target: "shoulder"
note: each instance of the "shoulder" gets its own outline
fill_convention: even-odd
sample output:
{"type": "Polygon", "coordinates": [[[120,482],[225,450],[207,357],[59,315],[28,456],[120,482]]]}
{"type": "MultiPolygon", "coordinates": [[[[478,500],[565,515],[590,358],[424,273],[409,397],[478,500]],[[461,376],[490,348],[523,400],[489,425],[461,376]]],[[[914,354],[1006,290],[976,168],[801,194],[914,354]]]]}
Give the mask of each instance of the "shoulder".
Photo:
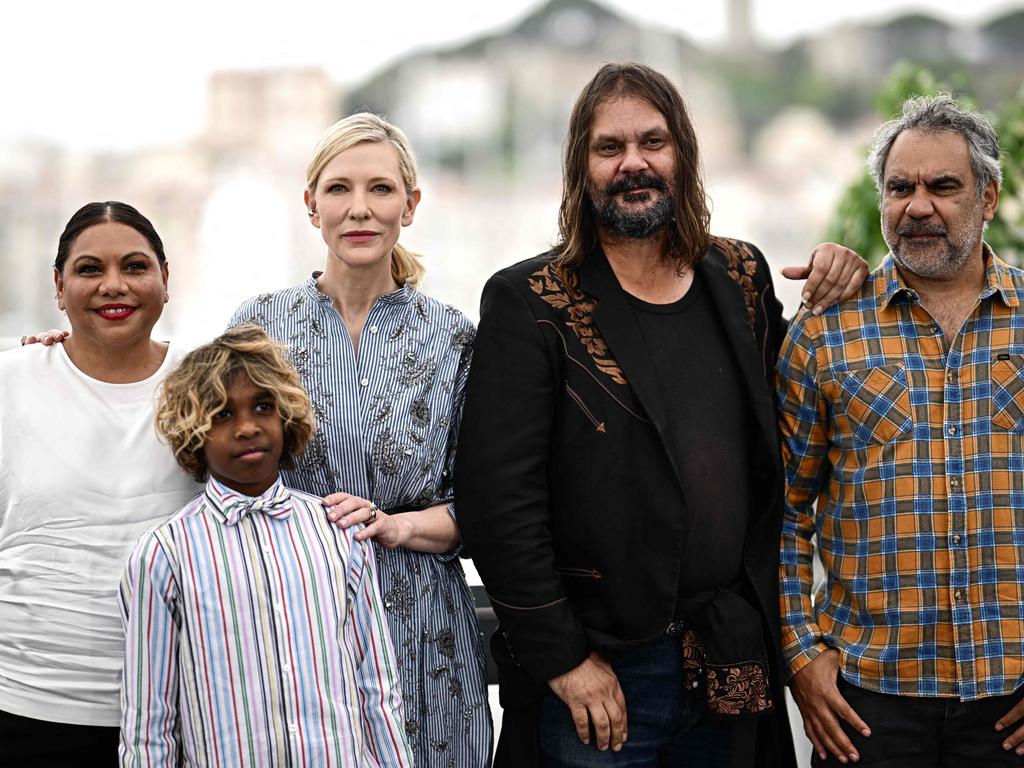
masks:
{"type": "Polygon", "coordinates": [[[313,300],[308,294],[309,279],[298,285],[272,292],[264,293],[248,298],[240,304],[233,315],[229,324],[233,326],[249,322],[264,326],[275,321],[289,311],[293,311],[304,304],[313,300]]]}
{"type": "Polygon", "coordinates": [[[515,300],[521,307],[524,302],[535,315],[539,312],[542,317],[547,312],[565,309],[572,303],[583,299],[579,289],[579,276],[575,269],[560,267],[556,262],[554,252],[550,251],[528,259],[524,260],[496,272],[485,284],[482,299],[481,316],[489,305],[502,306],[513,300],[513,296],[519,297],[515,300]]]}
{"type": "Polygon", "coordinates": [[[12,374],[20,372],[29,372],[46,366],[48,362],[59,354],[57,344],[47,348],[41,344],[24,345],[0,352],[0,370],[7,374],[12,374]]]}
{"type": "Polygon", "coordinates": [[[154,551],[159,551],[169,559],[175,559],[177,555],[177,549],[173,544],[177,538],[183,525],[203,511],[205,496],[200,490],[187,504],[170,517],[153,526],[139,538],[131,558],[134,563],[150,559],[154,551]]]}
{"type": "Polygon", "coordinates": [[[713,235],[703,258],[713,264],[725,269],[735,280],[744,277],[761,282],[766,280],[770,281],[770,270],[763,254],[758,247],[749,242],[738,239],[713,235]]]}
{"type": "Polygon", "coordinates": [[[454,328],[458,330],[472,330],[473,324],[459,309],[421,292],[417,289],[412,289],[410,300],[414,307],[416,312],[432,321],[441,322],[444,326],[454,328]]]}

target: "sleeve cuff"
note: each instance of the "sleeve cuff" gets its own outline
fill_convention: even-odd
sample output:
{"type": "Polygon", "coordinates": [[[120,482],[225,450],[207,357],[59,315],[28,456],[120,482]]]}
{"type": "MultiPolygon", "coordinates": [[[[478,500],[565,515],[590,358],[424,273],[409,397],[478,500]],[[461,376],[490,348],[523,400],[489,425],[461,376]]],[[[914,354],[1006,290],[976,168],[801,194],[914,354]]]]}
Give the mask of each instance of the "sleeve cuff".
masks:
{"type": "MultiPolygon", "coordinates": [[[[461,535],[461,531],[459,531],[459,540],[454,548],[446,552],[435,555],[440,562],[446,563],[456,559],[463,553],[463,543],[461,535]]],[[[456,518],[454,503],[447,504],[447,511],[455,523],[458,532],[458,522],[456,518]]]]}
{"type": "Polygon", "coordinates": [[[812,662],[819,655],[830,648],[819,636],[815,642],[804,650],[799,651],[794,655],[788,659],[788,667],[786,675],[787,682],[797,673],[812,662]]]}

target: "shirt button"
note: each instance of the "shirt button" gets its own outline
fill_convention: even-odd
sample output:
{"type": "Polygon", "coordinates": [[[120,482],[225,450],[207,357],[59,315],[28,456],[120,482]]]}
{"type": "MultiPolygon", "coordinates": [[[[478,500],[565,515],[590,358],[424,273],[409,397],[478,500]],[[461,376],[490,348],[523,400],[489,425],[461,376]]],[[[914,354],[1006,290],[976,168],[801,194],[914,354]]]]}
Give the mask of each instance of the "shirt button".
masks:
{"type": "Polygon", "coordinates": [[[280,612],[282,612],[282,604],[279,602],[275,602],[273,606],[275,611],[280,612]]]}
{"type": "Polygon", "coordinates": [[[375,334],[378,333],[378,326],[374,325],[373,325],[369,327],[371,334],[375,334]]]}
{"type": "Polygon", "coordinates": [[[936,324],[933,324],[930,328],[931,332],[937,334],[940,332],[940,326],[936,324]]]}
{"type": "Polygon", "coordinates": [[[954,596],[956,600],[960,600],[961,598],[961,592],[960,590],[956,590],[954,596]]]}
{"type": "Polygon", "coordinates": [[[290,723],[288,726],[288,730],[293,734],[297,733],[298,730],[298,726],[294,723],[290,723]]]}
{"type": "Polygon", "coordinates": [[[949,383],[955,381],[955,376],[954,372],[950,371],[951,372],[947,372],[946,379],[949,383]]]}
{"type": "Polygon", "coordinates": [[[366,386],[367,386],[369,382],[368,378],[363,378],[360,380],[360,384],[365,387],[366,386]]]}
{"type": "Polygon", "coordinates": [[[262,549],[265,553],[269,553],[268,554],[272,552],[272,548],[269,544],[265,544],[263,546],[262,544],[262,549]]]}
{"type": "Polygon", "coordinates": [[[955,534],[953,537],[953,541],[955,544],[959,544],[961,540],[961,536],[959,534],[955,534]]]}
{"type": "Polygon", "coordinates": [[[955,426],[951,426],[948,430],[948,434],[951,435],[956,435],[957,431],[957,430],[955,426]]]}
{"type": "Polygon", "coordinates": [[[959,487],[960,484],[958,479],[957,478],[953,478],[948,482],[950,482],[950,486],[955,489],[959,487]]]}
{"type": "Polygon", "coordinates": [[[290,664],[286,662],[282,666],[283,671],[288,672],[292,669],[290,664]]]}

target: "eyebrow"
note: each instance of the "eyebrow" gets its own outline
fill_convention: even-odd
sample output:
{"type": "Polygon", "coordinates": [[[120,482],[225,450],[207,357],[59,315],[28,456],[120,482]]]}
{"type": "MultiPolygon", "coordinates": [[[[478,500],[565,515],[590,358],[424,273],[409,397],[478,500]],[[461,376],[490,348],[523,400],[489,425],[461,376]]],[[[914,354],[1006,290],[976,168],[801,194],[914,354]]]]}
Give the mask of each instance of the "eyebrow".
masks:
{"type": "MultiPolygon", "coordinates": [[[[384,181],[397,184],[398,180],[389,176],[382,176],[378,175],[370,178],[367,183],[374,183],[384,181]]],[[[324,185],[334,182],[351,182],[351,177],[340,175],[326,178],[323,182],[324,185]]]]}
{"type": "MultiPolygon", "coordinates": [[[[119,260],[123,261],[141,256],[148,258],[154,258],[153,255],[143,251],[134,250],[136,251],[131,251],[121,256],[119,260]]],[[[91,254],[86,253],[76,255],[72,260],[73,264],[83,260],[90,260],[99,262],[103,259],[91,254]]]]}
{"type": "MultiPolygon", "coordinates": [[[[669,136],[670,134],[667,128],[659,127],[652,127],[640,132],[640,138],[641,140],[655,136],[669,136]]],[[[605,141],[618,141],[622,139],[622,133],[601,133],[594,136],[590,144],[596,144],[605,141]]]]}

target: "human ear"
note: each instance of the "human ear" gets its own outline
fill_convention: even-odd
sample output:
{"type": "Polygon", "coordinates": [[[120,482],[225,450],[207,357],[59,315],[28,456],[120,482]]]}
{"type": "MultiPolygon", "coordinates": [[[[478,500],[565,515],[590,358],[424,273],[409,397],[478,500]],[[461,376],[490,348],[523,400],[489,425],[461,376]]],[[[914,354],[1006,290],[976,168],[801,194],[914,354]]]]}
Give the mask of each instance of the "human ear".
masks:
{"type": "Polygon", "coordinates": [[[995,180],[991,180],[984,191],[982,196],[983,208],[983,221],[992,221],[998,207],[1000,188],[998,184],[995,180]]]}
{"type": "Polygon", "coordinates": [[[54,279],[56,291],[56,298],[59,310],[64,312],[64,298],[63,277],[61,271],[54,267],[54,279]]]}
{"type": "Polygon", "coordinates": [[[407,196],[405,209],[402,216],[401,223],[403,227],[408,226],[413,222],[415,211],[421,199],[421,190],[417,187],[412,190],[407,196]]]}
{"type": "Polygon", "coordinates": [[[312,225],[319,228],[319,215],[316,209],[316,204],[315,199],[308,188],[305,188],[303,195],[304,203],[307,210],[307,215],[312,225]]]}

